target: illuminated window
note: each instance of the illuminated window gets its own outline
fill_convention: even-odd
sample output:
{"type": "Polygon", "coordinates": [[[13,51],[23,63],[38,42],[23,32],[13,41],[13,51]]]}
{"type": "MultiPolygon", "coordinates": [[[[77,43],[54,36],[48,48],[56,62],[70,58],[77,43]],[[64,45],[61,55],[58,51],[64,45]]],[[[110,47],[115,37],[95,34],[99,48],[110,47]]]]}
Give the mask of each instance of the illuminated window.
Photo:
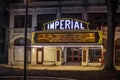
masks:
{"type": "Polygon", "coordinates": [[[101,62],[101,49],[99,48],[89,48],[89,62],[101,62]]]}
{"type": "MultiPolygon", "coordinates": [[[[23,61],[24,59],[24,38],[19,38],[15,40],[14,43],[14,60],[17,61],[23,61]]],[[[31,51],[29,47],[28,46],[29,44],[30,46],[30,40],[27,39],[27,44],[28,42],[27,48],[27,56],[30,56],[30,51],[31,51]]]]}

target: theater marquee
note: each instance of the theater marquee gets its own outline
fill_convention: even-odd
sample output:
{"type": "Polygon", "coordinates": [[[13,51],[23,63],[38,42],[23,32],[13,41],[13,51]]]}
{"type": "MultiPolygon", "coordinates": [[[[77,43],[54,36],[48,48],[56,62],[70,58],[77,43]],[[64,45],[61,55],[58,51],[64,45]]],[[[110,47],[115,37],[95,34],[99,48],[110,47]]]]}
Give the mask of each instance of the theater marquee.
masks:
{"type": "Polygon", "coordinates": [[[33,39],[32,44],[36,43],[40,44],[38,43],[97,43],[101,44],[102,42],[102,32],[100,31],[95,31],[97,32],[93,31],[95,32],[90,31],[88,32],[59,32],[53,33],[49,32],[45,33],[46,32],[42,32],[38,33],[40,32],[35,33],[35,32],[32,33],[32,37],[33,39]]]}
{"type": "Polygon", "coordinates": [[[60,19],[54,20],[44,24],[44,28],[43,31],[32,32],[32,44],[49,43],[47,44],[52,43],[93,43],[102,44],[102,31],[98,30],[89,30],[88,25],[89,27],[89,23],[81,20],[68,18],[62,18],[60,19]]]}

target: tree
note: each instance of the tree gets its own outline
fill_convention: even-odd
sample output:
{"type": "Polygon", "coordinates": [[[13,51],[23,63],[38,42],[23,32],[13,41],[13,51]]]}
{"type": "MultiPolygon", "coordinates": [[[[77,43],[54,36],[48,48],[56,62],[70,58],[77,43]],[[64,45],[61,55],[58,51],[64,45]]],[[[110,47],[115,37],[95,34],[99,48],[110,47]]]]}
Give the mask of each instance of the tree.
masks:
{"type": "Polygon", "coordinates": [[[115,34],[116,20],[116,13],[118,6],[118,0],[104,0],[106,1],[107,9],[108,10],[107,13],[107,21],[108,25],[107,38],[107,51],[105,55],[105,65],[104,70],[115,70],[114,61],[114,57],[113,59],[114,53],[114,38],[115,34]]]}

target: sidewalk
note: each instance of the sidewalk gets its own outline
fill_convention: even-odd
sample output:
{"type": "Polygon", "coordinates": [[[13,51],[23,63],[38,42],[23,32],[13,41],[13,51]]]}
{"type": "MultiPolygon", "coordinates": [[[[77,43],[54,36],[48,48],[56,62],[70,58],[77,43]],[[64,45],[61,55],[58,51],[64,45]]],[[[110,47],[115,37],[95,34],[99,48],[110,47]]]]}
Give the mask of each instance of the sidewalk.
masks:
{"type": "MultiPolygon", "coordinates": [[[[27,69],[30,70],[63,70],[76,71],[86,71],[90,70],[91,71],[98,70],[102,70],[103,68],[103,66],[95,66],[97,67],[93,66],[50,66],[36,65],[27,65],[27,69]]],[[[8,67],[11,68],[15,68],[22,69],[25,67],[23,66],[13,66],[2,64],[0,64],[0,66],[8,67]]]]}
{"type": "MultiPolygon", "coordinates": [[[[95,67],[81,66],[44,66],[38,65],[40,66],[36,65],[37,66],[28,65],[27,68],[27,76],[37,77],[39,78],[43,77],[47,78],[45,77],[50,78],[50,77],[57,78],[68,78],[68,80],[72,79],[73,80],[73,79],[78,80],[120,80],[120,70],[108,70],[109,71],[102,70],[103,68],[103,66],[99,67],[95,67]]],[[[24,72],[23,68],[24,70],[23,66],[11,66],[3,64],[0,64],[0,76],[2,77],[11,76],[9,77],[18,76],[24,76],[24,72]]],[[[120,67],[116,66],[119,68],[120,69],[120,67]]],[[[43,80],[45,80],[44,78],[43,80]]]]}
{"type": "Polygon", "coordinates": [[[34,69],[47,70],[76,70],[80,71],[91,70],[102,70],[104,68],[102,67],[94,67],[80,66],[28,66],[28,69],[34,69]]]}
{"type": "MultiPolygon", "coordinates": [[[[27,69],[32,70],[64,70],[77,71],[90,71],[88,70],[92,71],[101,70],[105,67],[103,66],[51,66],[37,65],[27,65],[27,69]]],[[[0,66],[6,67],[13,68],[23,69],[25,67],[23,66],[12,66],[5,64],[0,64],[0,66]]],[[[116,70],[120,70],[120,66],[115,66],[116,70]]]]}

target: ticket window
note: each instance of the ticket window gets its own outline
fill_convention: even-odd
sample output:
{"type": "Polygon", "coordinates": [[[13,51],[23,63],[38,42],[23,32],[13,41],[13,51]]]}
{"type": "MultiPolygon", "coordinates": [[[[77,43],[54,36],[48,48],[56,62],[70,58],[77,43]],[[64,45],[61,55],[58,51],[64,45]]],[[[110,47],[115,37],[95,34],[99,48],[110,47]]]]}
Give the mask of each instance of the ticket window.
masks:
{"type": "Polygon", "coordinates": [[[101,48],[89,48],[89,55],[88,62],[91,63],[100,63],[102,58],[101,59],[102,52],[101,48]]]}

